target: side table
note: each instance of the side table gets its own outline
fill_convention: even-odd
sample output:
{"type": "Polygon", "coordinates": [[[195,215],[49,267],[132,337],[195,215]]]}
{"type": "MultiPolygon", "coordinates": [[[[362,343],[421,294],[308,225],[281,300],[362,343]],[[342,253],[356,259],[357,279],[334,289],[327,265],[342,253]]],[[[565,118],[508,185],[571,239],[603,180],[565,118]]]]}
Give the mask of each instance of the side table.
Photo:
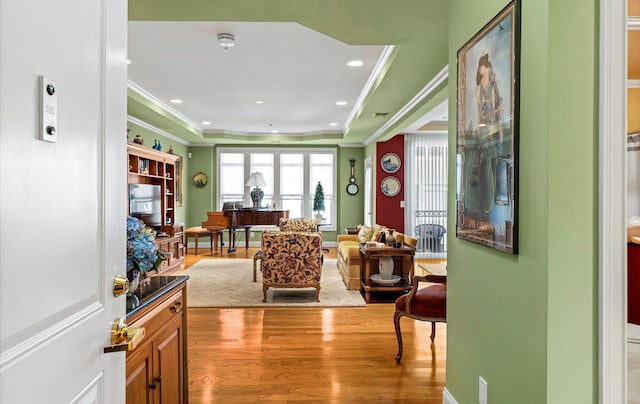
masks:
{"type": "Polygon", "coordinates": [[[411,280],[413,273],[415,248],[405,244],[398,248],[386,246],[380,247],[367,246],[366,244],[361,244],[359,250],[361,274],[361,291],[364,293],[366,302],[370,302],[371,293],[380,292],[402,292],[411,289],[411,280]],[[381,285],[371,280],[371,275],[379,273],[378,267],[380,258],[386,256],[391,257],[394,262],[394,275],[398,275],[401,279],[395,285],[381,285]],[[409,264],[405,263],[405,258],[408,258],[409,264]]]}

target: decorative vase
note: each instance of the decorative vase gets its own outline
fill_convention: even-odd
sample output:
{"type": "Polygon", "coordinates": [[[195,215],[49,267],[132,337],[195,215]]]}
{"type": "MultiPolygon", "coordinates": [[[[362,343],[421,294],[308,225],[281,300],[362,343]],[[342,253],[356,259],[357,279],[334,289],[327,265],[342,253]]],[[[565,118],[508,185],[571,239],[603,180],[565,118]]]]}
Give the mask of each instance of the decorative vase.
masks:
{"type": "Polygon", "coordinates": [[[133,140],[134,143],[142,145],[144,144],[144,139],[140,136],[142,135],[136,135],[134,139],[133,140]]]}
{"type": "Polygon", "coordinates": [[[384,256],[379,259],[379,272],[382,279],[387,280],[392,279],[394,270],[394,262],[392,257],[388,256],[384,256]]]}
{"type": "Polygon", "coordinates": [[[396,242],[396,238],[394,234],[394,229],[390,229],[388,230],[389,234],[386,238],[386,242],[388,246],[394,246],[396,242]]]}
{"type": "Polygon", "coordinates": [[[139,306],[140,302],[139,303],[139,298],[135,294],[136,290],[138,289],[141,275],[141,273],[138,269],[134,269],[128,272],[129,285],[129,289],[126,296],[126,306],[127,310],[133,309],[139,306]]]}
{"type": "Polygon", "coordinates": [[[258,187],[257,186],[250,192],[250,196],[253,203],[253,207],[256,208],[261,207],[262,201],[264,195],[264,191],[258,187]]]}

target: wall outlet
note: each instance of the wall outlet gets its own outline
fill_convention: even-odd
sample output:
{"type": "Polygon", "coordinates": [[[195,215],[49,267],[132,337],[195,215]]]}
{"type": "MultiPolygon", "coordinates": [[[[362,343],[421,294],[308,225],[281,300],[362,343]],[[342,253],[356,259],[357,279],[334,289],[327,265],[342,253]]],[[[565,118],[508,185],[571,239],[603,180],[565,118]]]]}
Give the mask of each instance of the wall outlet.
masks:
{"type": "Polygon", "coordinates": [[[486,381],[480,376],[479,379],[479,403],[482,404],[487,404],[487,395],[488,385],[486,381]]]}

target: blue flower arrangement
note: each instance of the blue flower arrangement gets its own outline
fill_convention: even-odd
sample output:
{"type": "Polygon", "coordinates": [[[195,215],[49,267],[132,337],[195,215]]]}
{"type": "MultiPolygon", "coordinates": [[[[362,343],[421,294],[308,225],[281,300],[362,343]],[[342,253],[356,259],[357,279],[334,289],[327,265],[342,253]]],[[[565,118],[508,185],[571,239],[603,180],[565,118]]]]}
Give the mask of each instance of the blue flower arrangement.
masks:
{"type": "Polygon", "coordinates": [[[145,226],[143,222],[137,218],[129,216],[127,219],[127,271],[131,272],[137,269],[143,274],[150,270],[157,268],[163,257],[158,255],[158,247],[155,241],[155,231],[145,226]]]}

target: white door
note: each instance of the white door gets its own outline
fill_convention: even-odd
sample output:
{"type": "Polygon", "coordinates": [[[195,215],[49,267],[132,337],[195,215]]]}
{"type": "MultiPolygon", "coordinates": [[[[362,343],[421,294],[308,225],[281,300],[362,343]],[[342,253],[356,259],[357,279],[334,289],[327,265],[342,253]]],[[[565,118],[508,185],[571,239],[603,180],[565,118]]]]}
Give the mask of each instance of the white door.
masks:
{"type": "Polygon", "coordinates": [[[126,45],[127,2],[122,0],[0,0],[0,402],[8,404],[25,403],[124,403],[125,353],[104,354],[103,349],[109,342],[112,321],[125,315],[125,297],[115,298],[111,291],[115,274],[125,274],[126,162],[126,45]],[[54,82],[53,95],[45,95],[46,115],[50,126],[55,126],[56,142],[39,140],[39,75],[54,82]]]}

